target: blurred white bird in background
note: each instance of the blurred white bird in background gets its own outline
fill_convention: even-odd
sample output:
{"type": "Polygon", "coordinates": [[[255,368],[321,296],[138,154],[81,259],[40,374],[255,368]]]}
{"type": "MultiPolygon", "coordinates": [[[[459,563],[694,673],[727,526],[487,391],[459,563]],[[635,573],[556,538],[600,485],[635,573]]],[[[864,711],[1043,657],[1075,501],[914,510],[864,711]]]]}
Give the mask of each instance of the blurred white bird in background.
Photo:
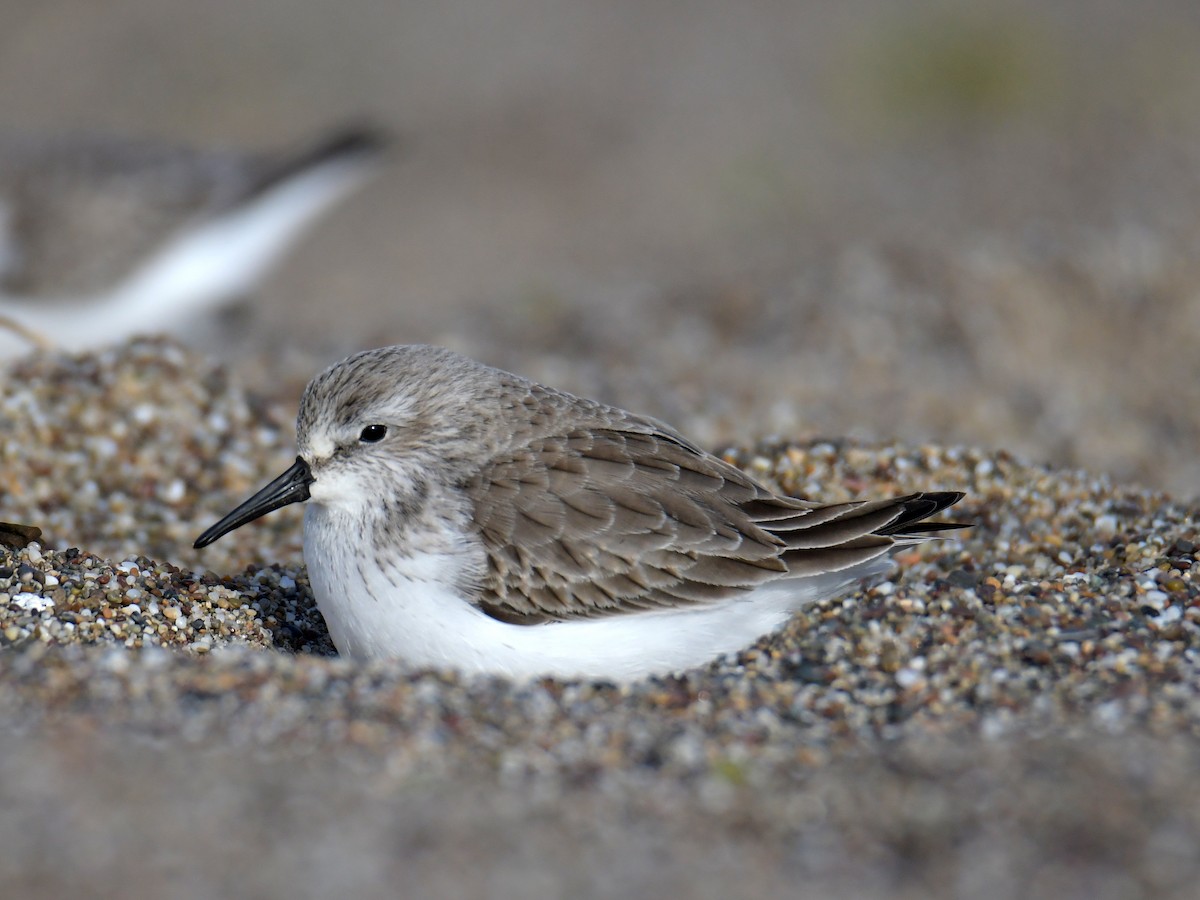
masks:
{"type": "Polygon", "coordinates": [[[246,297],[312,222],[368,179],[391,142],[377,127],[353,124],[332,131],[297,151],[256,154],[191,149],[160,142],[80,135],[53,137],[0,136],[0,326],[0,355],[11,356],[37,346],[82,350],[116,342],[139,333],[179,333],[205,315],[246,297]]]}

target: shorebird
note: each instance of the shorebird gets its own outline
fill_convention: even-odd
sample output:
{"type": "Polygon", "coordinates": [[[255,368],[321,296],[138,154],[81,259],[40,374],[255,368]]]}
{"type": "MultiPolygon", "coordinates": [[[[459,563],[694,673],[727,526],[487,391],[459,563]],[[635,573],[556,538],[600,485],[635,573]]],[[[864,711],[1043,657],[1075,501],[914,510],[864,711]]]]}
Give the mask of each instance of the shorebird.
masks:
{"type": "Polygon", "coordinates": [[[178,332],[190,326],[198,315],[245,297],[314,220],[373,173],[389,141],[374,127],[343,127],[300,149],[276,154],[247,154],[189,149],[163,143],[94,136],[0,138],[0,325],[0,353],[19,353],[33,344],[79,350],[117,342],[138,333],[178,332]]]}
{"type": "Polygon", "coordinates": [[[778,628],[800,607],[839,594],[862,579],[889,571],[889,551],[962,525],[924,521],[962,499],[959,492],[922,492],[895,498],[824,505],[779,495],[659,421],[555,390],[434,346],[395,346],[355,354],[316,377],[304,392],[297,420],[298,457],[293,467],[198,537],[197,548],[281,506],[305,500],[304,554],[314,595],[340,653],[359,659],[398,658],[413,666],[522,677],[553,676],[624,680],[696,667],[778,628]]]}

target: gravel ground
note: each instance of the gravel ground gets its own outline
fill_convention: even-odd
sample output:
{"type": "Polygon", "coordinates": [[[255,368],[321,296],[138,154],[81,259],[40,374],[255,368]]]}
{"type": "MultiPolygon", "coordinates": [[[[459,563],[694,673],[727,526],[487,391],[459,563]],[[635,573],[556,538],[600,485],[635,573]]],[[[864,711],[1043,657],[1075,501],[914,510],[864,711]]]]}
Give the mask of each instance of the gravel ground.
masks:
{"type": "Polygon", "coordinates": [[[1092,897],[1192,896],[1200,868],[1200,794],[1195,785],[1200,720],[1198,507],[1078,471],[1037,467],[1003,452],[843,441],[773,442],[727,451],[727,458],[794,494],[826,500],[936,488],[968,491],[956,514],[977,523],[968,533],[901,554],[895,579],[800,613],[783,631],[700,672],[628,686],[543,682],[525,685],[353,664],[335,657],[300,566],[296,517],[277,514],[200,554],[189,547],[197,532],[289,461],[290,413],[279,401],[251,396],[214,362],[171,344],[143,341],[88,358],[33,357],[10,369],[0,391],[2,519],[43,528],[41,541],[0,554],[0,847],[0,878],[16,896],[155,896],[183,890],[187,896],[385,896],[602,897],[636,894],[853,896],[1092,897]]]}

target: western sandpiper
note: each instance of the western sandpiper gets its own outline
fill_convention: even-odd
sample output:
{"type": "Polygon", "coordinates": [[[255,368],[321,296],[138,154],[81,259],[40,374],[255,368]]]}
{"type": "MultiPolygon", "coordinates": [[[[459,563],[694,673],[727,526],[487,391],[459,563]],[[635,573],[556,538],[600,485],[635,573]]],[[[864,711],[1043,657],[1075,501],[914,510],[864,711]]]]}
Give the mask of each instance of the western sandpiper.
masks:
{"type": "Polygon", "coordinates": [[[304,555],[315,597],[339,652],[357,659],[398,658],[410,665],[521,677],[551,676],[625,680],[688,669],[745,646],[782,625],[793,611],[890,569],[889,550],[961,525],[924,521],[962,499],[960,492],[924,492],[891,499],[822,504],[780,496],[659,421],[542,386],[439,347],[391,346],[356,354],[317,375],[304,392],[297,421],[298,459],[290,469],[198,537],[198,548],[278,507],[305,500],[304,555]]]}

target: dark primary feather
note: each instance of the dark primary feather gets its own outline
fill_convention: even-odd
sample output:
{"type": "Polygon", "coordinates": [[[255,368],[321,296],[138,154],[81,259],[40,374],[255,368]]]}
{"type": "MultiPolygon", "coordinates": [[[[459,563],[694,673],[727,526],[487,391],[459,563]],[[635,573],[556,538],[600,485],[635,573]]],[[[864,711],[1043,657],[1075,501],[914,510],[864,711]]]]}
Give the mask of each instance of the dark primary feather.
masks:
{"type": "Polygon", "coordinates": [[[489,559],[479,604],[486,613],[507,622],[523,624],[677,607],[720,600],[772,580],[848,569],[882,555],[898,542],[946,527],[921,521],[955,503],[963,496],[956,492],[914,494],[895,499],[823,505],[775,495],[753,479],[653,421],[600,407],[598,424],[532,438],[494,457],[466,486],[474,507],[474,519],[489,559]]]}

